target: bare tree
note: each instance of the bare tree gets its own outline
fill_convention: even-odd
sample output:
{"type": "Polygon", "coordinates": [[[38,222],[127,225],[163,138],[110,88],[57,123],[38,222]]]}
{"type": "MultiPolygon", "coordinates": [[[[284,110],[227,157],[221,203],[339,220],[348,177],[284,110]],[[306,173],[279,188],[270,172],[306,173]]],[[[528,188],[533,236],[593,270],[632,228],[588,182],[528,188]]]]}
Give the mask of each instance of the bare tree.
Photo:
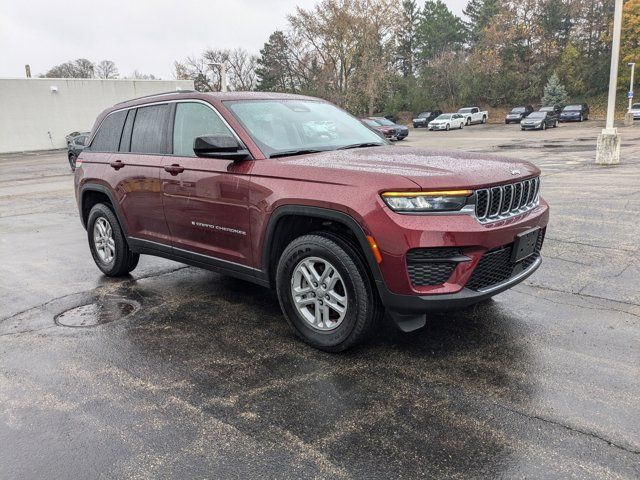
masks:
{"type": "Polygon", "coordinates": [[[80,58],[73,61],[69,61],[59,65],[55,66],[46,72],[42,77],[53,78],[94,78],[94,65],[90,60],[80,58]]]}
{"type": "Polygon", "coordinates": [[[114,79],[118,78],[119,74],[118,70],[114,62],[110,60],[104,60],[95,65],[95,74],[97,78],[106,79],[114,79]]]}
{"type": "Polygon", "coordinates": [[[211,49],[205,50],[200,57],[188,57],[184,60],[174,62],[174,74],[177,79],[193,80],[197,91],[221,91],[222,83],[220,69],[216,67],[212,68],[211,64],[220,63],[225,63],[227,67],[228,84],[231,90],[253,90],[256,85],[256,57],[240,47],[232,50],[222,49],[211,49]]]}
{"type": "Polygon", "coordinates": [[[139,72],[136,68],[130,76],[124,78],[130,79],[145,80],[160,80],[160,78],[152,74],[146,74],[139,72]]]}

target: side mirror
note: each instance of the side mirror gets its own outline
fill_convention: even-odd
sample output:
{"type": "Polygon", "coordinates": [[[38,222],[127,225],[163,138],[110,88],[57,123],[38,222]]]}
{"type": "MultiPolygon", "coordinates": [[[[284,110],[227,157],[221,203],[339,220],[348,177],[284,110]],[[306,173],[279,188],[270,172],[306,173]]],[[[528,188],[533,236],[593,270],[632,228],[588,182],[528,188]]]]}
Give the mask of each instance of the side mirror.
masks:
{"type": "Polygon", "coordinates": [[[197,157],[210,157],[228,159],[236,161],[243,160],[249,157],[249,152],[245,150],[235,137],[231,135],[206,135],[194,138],[194,143],[193,150],[197,157]]]}

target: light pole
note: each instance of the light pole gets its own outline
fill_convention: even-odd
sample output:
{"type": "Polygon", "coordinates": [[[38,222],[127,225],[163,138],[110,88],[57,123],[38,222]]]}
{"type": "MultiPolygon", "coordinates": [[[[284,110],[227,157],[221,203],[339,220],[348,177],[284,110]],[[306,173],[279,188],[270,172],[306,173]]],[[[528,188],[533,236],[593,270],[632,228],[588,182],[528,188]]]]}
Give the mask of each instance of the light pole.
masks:
{"type": "Polygon", "coordinates": [[[629,101],[628,110],[632,110],[634,84],[634,80],[635,62],[631,62],[627,64],[631,67],[630,85],[629,92],[629,101]]]}
{"type": "Polygon", "coordinates": [[[216,66],[220,68],[221,82],[221,91],[226,93],[227,89],[226,67],[226,66],[224,62],[220,63],[210,63],[208,64],[211,68],[216,67],[216,66]]]}
{"type": "Polygon", "coordinates": [[[614,126],[615,102],[616,98],[617,80],[619,57],[621,32],[623,0],[615,0],[615,5],[613,29],[612,49],[609,86],[607,115],[605,127],[597,139],[596,164],[618,164],[620,160],[620,136],[614,126]]]}

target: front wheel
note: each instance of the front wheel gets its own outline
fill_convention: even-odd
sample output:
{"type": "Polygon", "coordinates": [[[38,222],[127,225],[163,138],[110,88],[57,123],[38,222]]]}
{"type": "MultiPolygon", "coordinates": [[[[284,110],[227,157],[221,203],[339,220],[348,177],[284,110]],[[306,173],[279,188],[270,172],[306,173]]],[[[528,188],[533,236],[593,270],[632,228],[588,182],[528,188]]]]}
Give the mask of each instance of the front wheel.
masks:
{"type": "Polygon", "coordinates": [[[541,130],[546,130],[546,124],[544,121],[541,126],[541,130]]]}
{"type": "Polygon", "coordinates": [[[72,172],[75,172],[76,166],[76,161],[77,157],[75,154],[71,153],[68,156],[68,158],[70,166],[72,172]]]}
{"type": "Polygon", "coordinates": [[[558,120],[555,120],[553,127],[556,128],[557,128],[559,124],[558,120]]]}
{"type": "Polygon", "coordinates": [[[486,124],[487,122],[487,117],[485,116],[483,116],[482,120],[482,124],[486,124]]]}
{"type": "Polygon", "coordinates": [[[343,351],[362,341],[371,330],[374,324],[382,317],[383,309],[376,291],[368,276],[365,264],[352,245],[338,237],[330,234],[319,233],[302,236],[291,242],[284,251],[278,263],[276,282],[278,298],[286,320],[297,335],[307,343],[319,349],[332,352],[343,351]]]}
{"type": "Polygon", "coordinates": [[[463,127],[463,122],[460,122],[459,125],[459,129],[462,129],[463,127]]]}
{"type": "Polygon", "coordinates": [[[446,124],[446,130],[449,131],[450,129],[450,124],[446,124]]]}
{"type": "Polygon", "coordinates": [[[87,222],[87,231],[91,254],[98,268],[106,275],[112,277],[123,276],[135,269],[139,260],[139,254],[131,252],[116,216],[108,205],[98,202],[90,211],[87,222]]]}

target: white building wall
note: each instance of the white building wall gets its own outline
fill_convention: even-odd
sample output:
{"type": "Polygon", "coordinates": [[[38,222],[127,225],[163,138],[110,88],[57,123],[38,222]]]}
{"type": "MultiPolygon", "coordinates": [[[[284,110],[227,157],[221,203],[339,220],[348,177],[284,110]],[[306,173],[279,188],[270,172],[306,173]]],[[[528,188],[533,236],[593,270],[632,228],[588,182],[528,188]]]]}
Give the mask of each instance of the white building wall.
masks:
{"type": "Polygon", "coordinates": [[[89,131],[93,126],[95,119],[101,111],[119,102],[150,94],[195,88],[193,82],[184,80],[124,80],[25,78],[4,79],[0,78],[0,152],[9,152],[66,148],[65,134],[75,131],[89,131]],[[52,92],[52,87],[58,90],[52,92]]]}

